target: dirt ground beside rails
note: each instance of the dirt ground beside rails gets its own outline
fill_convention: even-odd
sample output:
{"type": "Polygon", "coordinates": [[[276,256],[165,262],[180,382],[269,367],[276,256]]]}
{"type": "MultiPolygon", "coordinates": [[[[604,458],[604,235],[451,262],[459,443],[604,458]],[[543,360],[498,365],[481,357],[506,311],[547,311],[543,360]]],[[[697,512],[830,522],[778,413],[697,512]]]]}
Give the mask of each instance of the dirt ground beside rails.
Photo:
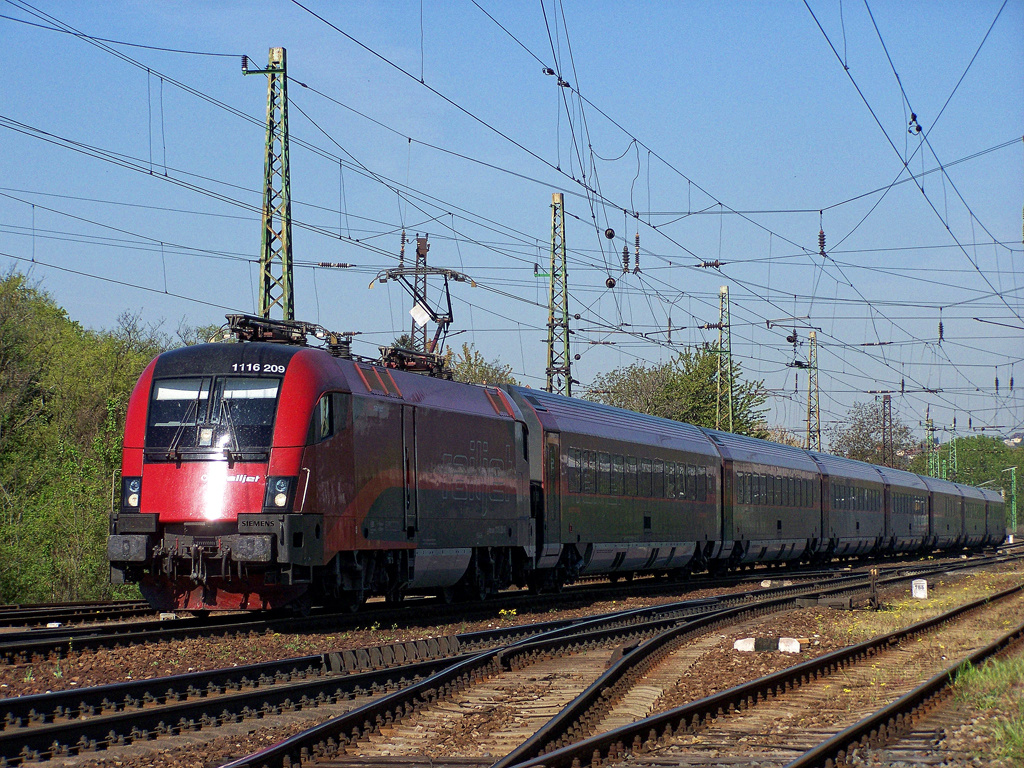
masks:
{"type": "MultiPolygon", "coordinates": [[[[594,615],[683,600],[694,600],[757,589],[758,579],[752,579],[751,583],[723,589],[688,590],[681,584],[679,596],[597,602],[584,608],[543,612],[509,611],[489,620],[454,623],[426,628],[382,627],[368,614],[364,628],[322,634],[260,633],[187,639],[168,643],[147,643],[118,648],[73,652],[65,658],[0,666],[0,699],[24,695],[216,669],[308,655],[369,647],[483,630],[500,626],[513,626],[562,619],[584,618],[594,615]]],[[[758,578],[771,578],[777,586],[784,577],[777,573],[758,578]]]]}

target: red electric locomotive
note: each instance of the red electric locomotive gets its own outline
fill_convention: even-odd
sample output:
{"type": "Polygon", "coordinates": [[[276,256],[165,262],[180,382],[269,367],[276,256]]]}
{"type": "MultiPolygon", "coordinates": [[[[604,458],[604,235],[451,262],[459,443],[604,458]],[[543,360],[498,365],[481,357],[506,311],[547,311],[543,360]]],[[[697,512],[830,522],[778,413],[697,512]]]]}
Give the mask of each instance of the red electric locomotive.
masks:
{"type": "Polygon", "coordinates": [[[523,419],[517,405],[500,389],[466,385],[336,357],[324,350],[306,347],[291,337],[292,344],[248,342],[199,345],[163,353],[148,366],[131,394],[126,427],[120,501],[113,514],[108,550],[113,582],[138,582],[146,599],[158,609],[212,610],[277,608],[317,598],[356,606],[372,593],[397,598],[403,593],[432,592],[452,597],[458,591],[477,597],[524,580],[536,543],[529,511],[529,483],[523,419]]]}

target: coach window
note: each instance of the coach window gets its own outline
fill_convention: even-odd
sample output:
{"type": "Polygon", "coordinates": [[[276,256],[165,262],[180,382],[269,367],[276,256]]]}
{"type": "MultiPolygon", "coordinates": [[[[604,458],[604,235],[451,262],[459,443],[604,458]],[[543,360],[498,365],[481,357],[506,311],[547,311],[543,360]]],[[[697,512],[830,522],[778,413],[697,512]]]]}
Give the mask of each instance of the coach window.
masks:
{"type": "Polygon", "coordinates": [[[663,460],[659,459],[655,459],[653,465],[653,498],[665,498],[665,468],[663,460]]]}
{"type": "Polygon", "coordinates": [[[567,479],[568,489],[570,493],[579,493],[581,489],[580,462],[580,450],[576,448],[569,448],[568,454],[567,471],[567,479]]]}
{"type": "Polygon", "coordinates": [[[612,455],[611,481],[610,492],[612,496],[621,496],[623,493],[623,471],[624,467],[622,455],[612,455]]]}
{"type": "Polygon", "coordinates": [[[601,452],[598,454],[597,477],[597,493],[603,495],[608,495],[610,492],[610,483],[611,467],[610,454],[606,452],[601,452]]]}
{"type": "Polygon", "coordinates": [[[593,494],[595,490],[596,459],[595,452],[584,450],[582,453],[581,469],[582,473],[582,492],[585,494],[593,494]]]}
{"type": "Polygon", "coordinates": [[[625,496],[636,497],[638,494],[638,463],[636,457],[631,456],[627,456],[626,461],[626,474],[625,478],[626,482],[625,491],[625,496]]]}
{"type": "Polygon", "coordinates": [[[641,458],[640,463],[640,468],[638,480],[638,493],[640,497],[646,499],[651,497],[652,489],[652,461],[648,458],[641,458]]]}
{"type": "Polygon", "coordinates": [[[697,467],[697,500],[704,503],[707,499],[707,476],[706,467],[699,465],[697,467]]]}

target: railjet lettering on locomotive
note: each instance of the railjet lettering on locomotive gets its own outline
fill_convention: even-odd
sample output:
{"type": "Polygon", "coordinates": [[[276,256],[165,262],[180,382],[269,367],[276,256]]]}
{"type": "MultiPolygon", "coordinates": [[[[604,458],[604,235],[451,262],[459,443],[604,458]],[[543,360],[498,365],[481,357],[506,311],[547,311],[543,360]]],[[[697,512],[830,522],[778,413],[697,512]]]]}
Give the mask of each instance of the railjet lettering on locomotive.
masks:
{"type": "MultiPolygon", "coordinates": [[[[217,482],[257,483],[263,479],[259,476],[238,474],[224,477],[225,478],[217,478],[217,482]]],[[[200,478],[201,482],[205,483],[209,482],[210,478],[208,474],[203,474],[200,478]]]]}

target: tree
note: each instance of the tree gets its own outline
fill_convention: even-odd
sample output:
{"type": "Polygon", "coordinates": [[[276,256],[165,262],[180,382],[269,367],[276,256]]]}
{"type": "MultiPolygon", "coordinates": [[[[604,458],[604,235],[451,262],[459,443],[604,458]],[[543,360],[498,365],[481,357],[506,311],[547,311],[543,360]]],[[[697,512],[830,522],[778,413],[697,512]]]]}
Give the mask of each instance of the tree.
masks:
{"type": "Polygon", "coordinates": [[[768,428],[768,440],[777,443],[794,447],[803,447],[806,442],[795,433],[782,425],[775,425],[768,428]]]}
{"type": "Polygon", "coordinates": [[[471,344],[463,343],[461,353],[455,353],[449,348],[445,355],[446,364],[453,373],[453,380],[461,382],[493,385],[504,384],[520,384],[513,374],[512,367],[502,363],[497,358],[490,362],[471,344]]]}
{"type": "Polygon", "coordinates": [[[0,278],[0,565],[0,602],[30,602],[111,597],[105,551],[112,478],[120,465],[125,411],[131,390],[146,364],[170,342],[158,327],[142,325],[137,315],[122,314],[114,331],[89,331],[72,321],[48,294],[13,271],[0,278]]]}
{"type": "MultiPolygon", "coordinates": [[[[586,397],[594,401],[709,428],[715,428],[717,404],[718,351],[713,348],[686,349],[671,361],[650,366],[635,364],[598,376],[586,397]]],[[[761,438],[768,438],[768,431],[763,417],[767,398],[762,381],[743,381],[741,365],[733,361],[733,432],[761,438]]]]}
{"type": "Polygon", "coordinates": [[[392,346],[404,349],[421,351],[421,345],[419,339],[410,334],[406,333],[396,337],[392,343],[392,346]]]}
{"type": "Polygon", "coordinates": [[[187,323],[184,317],[177,327],[176,336],[182,345],[188,346],[225,340],[222,330],[225,326],[218,324],[206,324],[194,326],[187,323]]]}
{"type": "MultiPolygon", "coordinates": [[[[982,435],[956,438],[956,468],[953,467],[951,441],[942,444],[937,447],[940,468],[945,467],[947,479],[975,486],[985,483],[994,490],[1005,489],[1009,496],[1011,474],[1002,470],[1017,465],[1018,493],[1024,484],[1024,447],[1011,448],[998,438],[982,435]]],[[[926,453],[922,453],[914,458],[910,469],[921,474],[927,474],[928,465],[926,453]]]]}
{"type": "MultiPolygon", "coordinates": [[[[843,422],[826,427],[825,433],[828,438],[830,452],[853,459],[880,465],[885,465],[882,441],[883,431],[883,402],[879,401],[854,403],[843,422]]],[[[894,464],[896,468],[905,469],[909,468],[910,456],[915,446],[910,427],[906,425],[898,415],[894,413],[892,422],[894,464]]]]}

